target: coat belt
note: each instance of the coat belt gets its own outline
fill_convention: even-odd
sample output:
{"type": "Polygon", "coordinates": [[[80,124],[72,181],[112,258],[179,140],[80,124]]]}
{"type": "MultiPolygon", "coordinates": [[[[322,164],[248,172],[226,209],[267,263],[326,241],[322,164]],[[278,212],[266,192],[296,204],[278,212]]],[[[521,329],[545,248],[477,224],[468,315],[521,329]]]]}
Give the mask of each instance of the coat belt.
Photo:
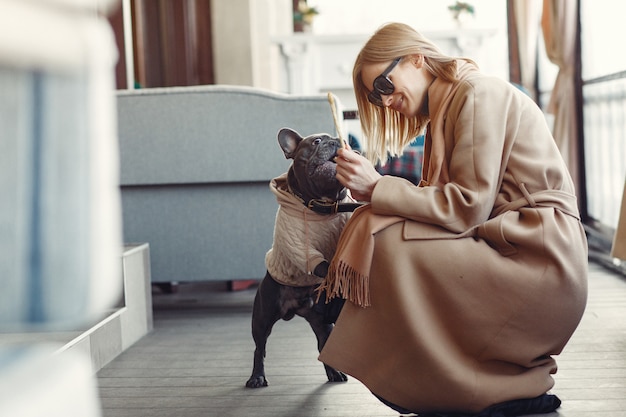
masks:
{"type": "Polygon", "coordinates": [[[518,199],[501,206],[494,210],[492,217],[495,217],[507,211],[517,211],[524,207],[551,207],[580,220],[580,216],[578,211],[576,198],[573,194],[560,190],[544,190],[532,193],[528,192],[524,183],[518,184],[523,196],[518,199]]]}

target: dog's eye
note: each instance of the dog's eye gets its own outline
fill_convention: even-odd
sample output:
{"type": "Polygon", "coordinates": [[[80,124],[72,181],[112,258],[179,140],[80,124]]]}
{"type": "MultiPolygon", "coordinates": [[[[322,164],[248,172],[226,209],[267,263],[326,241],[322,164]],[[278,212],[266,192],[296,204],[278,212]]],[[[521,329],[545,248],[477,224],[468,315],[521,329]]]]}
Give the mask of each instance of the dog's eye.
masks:
{"type": "Polygon", "coordinates": [[[320,138],[315,138],[315,140],[313,142],[314,145],[319,145],[322,141],[322,139],[320,138]]]}

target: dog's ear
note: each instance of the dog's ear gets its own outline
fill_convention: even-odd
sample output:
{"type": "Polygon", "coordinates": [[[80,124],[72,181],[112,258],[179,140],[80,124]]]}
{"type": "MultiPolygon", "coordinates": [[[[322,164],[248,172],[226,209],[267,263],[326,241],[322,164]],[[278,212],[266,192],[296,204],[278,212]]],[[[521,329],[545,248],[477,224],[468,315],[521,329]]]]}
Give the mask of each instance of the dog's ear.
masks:
{"type": "Polygon", "coordinates": [[[278,134],[278,141],[280,146],[283,151],[286,158],[289,159],[293,159],[295,151],[299,144],[303,138],[295,131],[291,129],[287,128],[282,128],[278,134]]]}

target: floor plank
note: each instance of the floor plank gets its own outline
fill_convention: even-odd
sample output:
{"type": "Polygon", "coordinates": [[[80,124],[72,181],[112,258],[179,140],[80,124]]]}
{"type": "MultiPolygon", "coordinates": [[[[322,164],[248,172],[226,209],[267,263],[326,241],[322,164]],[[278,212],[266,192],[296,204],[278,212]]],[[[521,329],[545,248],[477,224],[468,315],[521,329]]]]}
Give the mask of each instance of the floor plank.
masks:
{"type": "MultiPolygon", "coordinates": [[[[243,387],[250,374],[254,347],[250,332],[250,319],[254,288],[230,293],[222,283],[202,283],[191,285],[180,285],[178,292],[171,294],[153,293],[154,313],[154,331],[139,341],[98,373],[99,388],[104,417],[174,416],[179,417],[213,416],[330,417],[356,416],[361,417],[382,417],[399,415],[382,404],[361,384],[352,378],[346,383],[328,383],[322,365],[318,362],[315,338],[305,321],[299,318],[277,323],[267,346],[266,371],[270,384],[268,388],[250,389],[243,387]]],[[[589,270],[590,293],[587,309],[580,326],[558,361],[559,367],[553,392],[563,400],[562,408],[546,417],[626,417],[626,279],[592,263],[589,270]]]]}

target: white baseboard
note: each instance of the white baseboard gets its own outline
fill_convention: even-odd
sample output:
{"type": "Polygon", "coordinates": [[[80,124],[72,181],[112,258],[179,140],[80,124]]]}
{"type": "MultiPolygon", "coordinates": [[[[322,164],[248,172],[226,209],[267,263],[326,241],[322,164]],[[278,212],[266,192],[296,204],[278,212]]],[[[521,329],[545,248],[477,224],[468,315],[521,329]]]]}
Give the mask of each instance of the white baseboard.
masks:
{"type": "Polygon", "coordinates": [[[124,282],[123,286],[124,292],[120,305],[87,330],[81,331],[15,333],[2,335],[0,344],[0,348],[18,345],[54,344],[59,346],[55,354],[61,355],[65,352],[80,352],[91,359],[92,372],[95,373],[152,330],[153,326],[149,247],[147,243],[126,245],[122,257],[123,278],[124,282]]]}

